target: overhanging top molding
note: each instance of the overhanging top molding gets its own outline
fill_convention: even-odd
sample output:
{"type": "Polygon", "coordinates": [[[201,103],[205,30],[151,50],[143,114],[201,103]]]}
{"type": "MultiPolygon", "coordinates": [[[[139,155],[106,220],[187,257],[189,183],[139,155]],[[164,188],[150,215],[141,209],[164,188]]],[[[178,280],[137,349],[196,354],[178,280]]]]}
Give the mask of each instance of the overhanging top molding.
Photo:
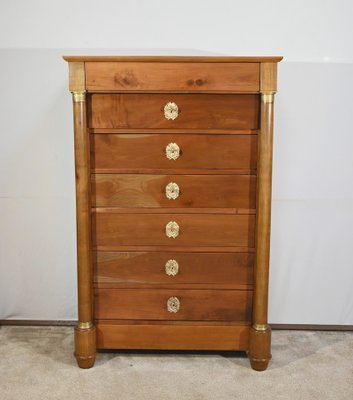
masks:
{"type": "Polygon", "coordinates": [[[71,62],[188,62],[192,63],[194,62],[201,63],[203,62],[208,63],[212,62],[219,63],[260,63],[264,62],[269,63],[274,63],[279,62],[284,58],[281,56],[63,56],[64,60],[71,62]]]}

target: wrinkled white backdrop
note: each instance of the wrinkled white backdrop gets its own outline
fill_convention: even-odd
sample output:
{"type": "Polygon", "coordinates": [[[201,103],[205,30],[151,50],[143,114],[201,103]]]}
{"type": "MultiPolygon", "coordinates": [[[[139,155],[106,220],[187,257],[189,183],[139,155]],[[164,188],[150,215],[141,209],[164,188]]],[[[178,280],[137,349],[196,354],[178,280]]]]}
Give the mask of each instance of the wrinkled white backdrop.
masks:
{"type": "Polygon", "coordinates": [[[71,320],[76,318],[76,272],[74,174],[71,98],[67,88],[67,64],[60,58],[64,54],[284,55],[285,59],[279,66],[279,92],[276,98],[276,124],[275,128],[270,297],[270,322],[290,324],[353,324],[353,76],[353,4],[350,0],[244,1],[230,0],[126,1],[106,0],[94,1],[84,0],[68,1],[13,0],[0,2],[0,110],[1,132],[0,157],[0,319],[30,319],[71,320]]]}

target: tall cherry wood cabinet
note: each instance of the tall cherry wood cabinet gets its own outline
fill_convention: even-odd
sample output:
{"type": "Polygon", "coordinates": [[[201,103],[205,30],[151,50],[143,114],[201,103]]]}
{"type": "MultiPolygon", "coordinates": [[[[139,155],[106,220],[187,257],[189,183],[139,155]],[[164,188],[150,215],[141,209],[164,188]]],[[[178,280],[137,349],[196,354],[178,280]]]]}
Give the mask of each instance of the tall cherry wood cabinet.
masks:
{"type": "Polygon", "coordinates": [[[64,58],[69,64],[69,86],[73,99],[76,184],[78,295],[78,323],[75,329],[75,355],[79,366],[86,369],[93,366],[98,349],[246,350],[254,370],[265,370],[271,357],[271,332],[267,321],[272,159],[273,115],[277,65],[282,57],[113,57],[69,56],[64,58]]]}

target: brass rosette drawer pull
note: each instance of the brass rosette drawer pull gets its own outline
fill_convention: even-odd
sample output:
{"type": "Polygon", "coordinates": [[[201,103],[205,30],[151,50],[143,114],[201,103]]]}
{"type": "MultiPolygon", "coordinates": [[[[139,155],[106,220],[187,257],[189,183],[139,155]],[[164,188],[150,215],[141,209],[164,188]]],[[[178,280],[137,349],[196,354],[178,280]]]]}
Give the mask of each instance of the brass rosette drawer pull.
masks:
{"type": "Polygon", "coordinates": [[[166,147],[165,152],[166,150],[166,155],[167,159],[172,160],[176,160],[179,158],[180,154],[180,150],[179,146],[175,143],[169,143],[166,147]]]}
{"type": "Polygon", "coordinates": [[[180,193],[180,190],[178,184],[173,182],[171,182],[166,186],[165,191],[167,199],[172,200],[174,200],[178,198],[180,193]]]}
{"type": "Polygon", "coordinates": [[[170,297],[167,301],[167,308],[168,312],[173,313],[177,313],[180,309],[180,300],[176,297],[170,297]]]}
{"type": "Polygon", "coordinates": [[[174,102],[168,102],[164,107],[164,115],[167,120],[174,120],[177,118],[179,113],[179,109],[176,103],[174,102]]]}
{"type": "Polygon", "coordinates": [[[179,265],[177,261],[173,259],[170,259],[166,262],[165,267],[165,273],[169,276],[176,276],[179,272],[179,265]]]}
{"type": "Polygon", "coordinates": [[[179,227],[178,223],[174,221],[169,221],[171,222],[168,222],[165,229],[166,231],[166,236],[169,238],[176,238],[179,234],[179,227]]]}

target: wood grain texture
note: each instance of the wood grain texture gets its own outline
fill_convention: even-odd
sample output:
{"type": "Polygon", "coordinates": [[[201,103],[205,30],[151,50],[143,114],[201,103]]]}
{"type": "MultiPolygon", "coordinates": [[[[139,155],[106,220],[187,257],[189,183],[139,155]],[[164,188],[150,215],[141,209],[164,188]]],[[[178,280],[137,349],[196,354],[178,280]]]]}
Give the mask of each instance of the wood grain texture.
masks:
{"type": "Polygon", "coordinates": [[[158,287],[175,287],[186,288],[209,285],[214,288],[232,288],[243,289],[253,284],[254,253],[186,253],[164,252],[98,252],[93,254],[94,271],[94,282],[101,285],[108,284],[112,287],[133,287],[138,288],[151,286],[158,287]],[[174,276],[167,275],[165,268],[166,262],[172,259],[178,262],[178,273],[174,276]]]}
{"type": "Polygon", "coordinates": [[[200,134],[196,135],[170,134],[96,134],[91,136],[91,170],[102,172],[106,170],[110,171],[129,170],[160,169],[171,170],[205,169],[212,170],[255,170],[257,161],[257,135],[206,135],[200,134]],[[180,149],[180,157],[176,160],[169,160],[166,156],[166,146],[170,143],[177,143],[180,149]]]}
{"type": "Polygon", "coordinates": [[[203,175],[166,175],[124,174],[95,174],[91,176],[92,182],[92,205],[99,207],[113,206],[124,207],[158,208],[162,207],[191,208],[197,207],[212,208],[228,208],[232,207],[250,209],[256,206],[256,177],[244,175],[219,175],[215,176],[203,175]],[[176,183],[179,188],[179,196],[175,199],[169,199],[166,195],[166,189],[170,183],[176,183]]]}
{"type": "Polygon", "coordinates": [[[107,246],[119,248],[119,246],[153,246],[157,245],[170,246],[245,246],[254,247],[254,229],[255,219],[253,215],[238,215],[176,214],[129,214],[107,213],[93,213],[93,242],[95,246],[107,246]],[[176,221],[180,228],[178,237],[174,238],[167,237],[166,232],[166,225],[171,221],[176,221]]]}
{"type": "Polygon", "coordinates": [[[169,350],[246,350],[248,346],[249,326],[245,325],[231,326],[233,325],[205,325],[201,323],[198,325],[191,325],[179,324],[169,325],[161,323],[153,325],[148,321],[140,325],[133,325],[125,323],[116,324],[106,321],[97,321],[97,347],[100,349],[145,349],[156,350],[160,349],[169,350]]]}
{"type": "Polygon", "coordinates": [[[252,297],[252,291],[248,290],[193,290],[171,289],[95,289],[95,319],[130,319],[153,320],[182,320],[215,321],[250,321],[252,297]],[[170,297],[177,297],[180,301],[180,308],[178,312],[174,313],[168,311],[167,306],[167,302],[170,297]]]}
{"type": "Polygon", "coordinates": [[[259,96],[250,94],[245,95],[197,94],[92,94],[90,103],[89,124],[90,128],[148,128],[157,129],[180,128],[205,129],[257,129],[259,122],[259,96]],[[169,102],[175,102],[179,108],[179,116],[174,120],[167,120],[164,115],[164,106],[169,102]]]}
{"type": "Polygon", "coordinates": [[[106,63],[98,62],[86,62],[87,89],[92,92],[107,91],[186,91],[196,92],[209,91],[217,90],[218,91],[226,91],[255,92],[259,91],[259,63],[188,63],[182,64],[169,62],[169,63],[112,62],[106,63]]]}

